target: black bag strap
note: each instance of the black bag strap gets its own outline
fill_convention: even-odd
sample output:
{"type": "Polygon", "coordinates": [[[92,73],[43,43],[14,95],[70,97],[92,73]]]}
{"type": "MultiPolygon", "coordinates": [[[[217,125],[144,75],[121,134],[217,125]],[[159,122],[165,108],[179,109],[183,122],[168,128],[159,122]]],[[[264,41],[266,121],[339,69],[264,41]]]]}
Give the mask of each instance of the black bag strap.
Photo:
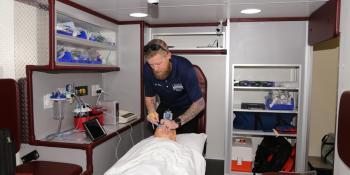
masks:
{"type": "Polygon", "coordinates": [[[333,152],[334,152],[334,144],[336,143],[327,141],[330,136],[331,135],[328,134],[324,135],[321,141],[322,142],[321,151],[325,145],[329,145],[333,147],[330,147],[330,148],[324,156],[323,159],[326,160],[329,155],[333,152]]]}
{"type": "Polygon", "coordinates": [[[327,134],[323,136],[322,139],[322,143],[325,143],[327,139],[329,136],[328,134],[327,134]]]}
{"type": "Polygon", "coordinates": [[[327,134],[323,136],[322,140],[322,144],[325,145],[333,145],[336,143],[332,142],[327,142],[328,137],[331,137],[327,134]]]}
{"type": "Polygon", "coordinates": [[[324,158],[327,159],[328,156],[333,152],[334,152],[334,147],[332,148],[325,154],[324,158]]]}

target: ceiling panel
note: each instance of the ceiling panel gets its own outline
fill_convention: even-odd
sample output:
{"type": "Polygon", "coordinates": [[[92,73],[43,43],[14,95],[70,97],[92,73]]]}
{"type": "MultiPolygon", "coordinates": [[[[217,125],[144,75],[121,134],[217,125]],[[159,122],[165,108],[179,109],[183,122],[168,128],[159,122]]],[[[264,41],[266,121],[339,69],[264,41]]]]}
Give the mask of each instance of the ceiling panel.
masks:
{"type": "Polygon", "coordinates": [[[129,17],[129,14],[133,12],[142,12],[147,13],[147,0],[103,0],[99,1],[95,0],[71,0],[73,1],[94,10],[120,21],[126,21],[143,20],[151,24],[172,23],[192,23],[215,22],[229,18],[249,18],[294,17],[307,17],[316,9],[322,5],[328,0],[160,0],[159,7],[159,17],[155,19],[150,17],[142,18],[135,18],[129,17]],[[245,9],[246,8],[258,8],[263,9],[261,13],[254,15],[246,15],[240,14],[240,10],[245,9]]]}
{"type": "MultiPolygon", "coordinates": [[[[194,22],[198,23],[209,22],[217,22],[221,20],[226,20],[226,14],[225,16],[226,10],[223,5],[209,5],[207,6],[201,6],[201,11],[195,10],[199,7],[187,6],[183,6],[180,11],[178,7],[164,7],[159,9],[159,17],[155,19],[156,18],[147,17],[143,19],[148,22],[153,24],[166,23],[190,23],[194,22]]],[[[122,9],[117,11],[109,10],[100,10],[99,12],[115,18],[121,18],[127,20],[127,21],[132,20],[140,20],[129,16],[129,12],[130,13],[135,11],[135,9],[122,9]]],[[[147,8],[140,8],[136,10],[138,12],[147,12],[147,8]]]]}
{"type": "MultiPolygon", "coordinates": [[[[91,0],[72,0],[72,1],[89,8],[94,10],[97,11],[97,9],[103,9],[107,8],[116,9],[117,7],[117,1],[115,0],[102,0],[102,3],[101,1],[91,0]]],[[[133,1],[135,0],[131,0],[133,1]]]]}
{"type": "MultiPolygon", "coordinates": [[[[259,17],[257,18],[272,17],[306,17],[310,16],[310,14],[326,2],[324,1],[312,1],[314,2],[306,1],[300,1],[296,2],[289,3],[285,2],[263,3],[242,3],[238,5],[234,3],[235,4],[230,4],[230,17],[233,18],[254,18],[259,17]],[[258,14],[252,15],[245,15],[240,13],[241,10],[248,8],[257,8],[262,10],[262,12],[258,14]]],[[[267,1],[269,0],[264,0],[267,1]]],[[[288,0],[283,0],[286,1],[288,0]]]]}
{"type": "Polygon", "coordinates": [[[298,3],[303,2],[301,3],[307,2],[311,3],[316,2],[321,2],[319,1],[324,2],[329,0],[227,0],[231,3],[241,3],[239,4],[248,3],[260,4],[271,3],[298,3]]]}

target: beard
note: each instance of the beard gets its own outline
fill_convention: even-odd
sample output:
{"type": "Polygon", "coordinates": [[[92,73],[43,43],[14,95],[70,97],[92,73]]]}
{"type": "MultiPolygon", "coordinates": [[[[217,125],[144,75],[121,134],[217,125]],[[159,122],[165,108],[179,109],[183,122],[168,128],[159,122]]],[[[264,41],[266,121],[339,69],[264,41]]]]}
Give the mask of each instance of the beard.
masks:
{"type": "Polygon", "coordinates": [[[156,79],[161,80],[165,80],[168,76],[170,74],[171,70],[166,70],[168,71],[157,72],[153,72],[156,79]]]}
{"type": "Polygon", "coordinates": [[[161,80],[165,80],[169,75],[172,69],[171,68],[171,64],[169,64],[167,69],[163,71],[158,72],[154,72],[153,70],[153,73],[156,79],[161,80]]]}

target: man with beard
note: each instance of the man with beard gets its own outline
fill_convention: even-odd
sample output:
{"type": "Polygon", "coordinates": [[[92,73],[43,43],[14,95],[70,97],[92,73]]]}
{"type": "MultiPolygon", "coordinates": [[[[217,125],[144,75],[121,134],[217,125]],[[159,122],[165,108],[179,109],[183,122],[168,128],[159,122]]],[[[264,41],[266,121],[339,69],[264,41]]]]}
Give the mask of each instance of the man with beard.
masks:
{"type": "Polygon", "coordinates": [[[149,122],[158,126],[160,125],[168,129],[176,129],[178,133],[185,133],[194,132],[197,126],[198,120],[196,116],[205,106],[205,102],[202,96],[197,78],[191,62],[185,58],[171,54],[166,43],[159,39],[152,39],[144,48],[144,55],[146,62],[144,65],[144,76],[145,98],[145,102],[148,113],[147,118],[149,122]],[[158,96],[160,102],[156,110],[156,96],[158,96]]]}

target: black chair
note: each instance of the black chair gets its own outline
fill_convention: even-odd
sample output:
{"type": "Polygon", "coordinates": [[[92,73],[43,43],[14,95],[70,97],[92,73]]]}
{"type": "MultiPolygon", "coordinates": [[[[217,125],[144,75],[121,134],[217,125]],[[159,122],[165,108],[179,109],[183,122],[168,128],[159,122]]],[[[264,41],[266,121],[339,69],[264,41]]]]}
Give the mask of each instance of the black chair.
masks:
{"type": "MultiPolygon", "coordinates": [[[[199,84],[201,91],[203,97],[205,101],[206,106],[207,105],[207,80],[203,72],[199,66],[195,65],[193,65],[193,67],[196,73],[199,84]]],[[[206,107],[198,114],[199,119],[198,117],[197,133],[206,133],[206,107]]]]}
{"type": "Polygon", "coordinates": [[[350,167],[350,148],[349,150],[350,145],[350,141],[348,137],[349,135],[350,129],[349,124],[350,126],[350,106],[349,108],[350,102],[350,91],[346,91],[342,94],[339,105],[338,126],[337,142],[338,154],[340,158],[345,164],[348,167],[350,167]]]}

